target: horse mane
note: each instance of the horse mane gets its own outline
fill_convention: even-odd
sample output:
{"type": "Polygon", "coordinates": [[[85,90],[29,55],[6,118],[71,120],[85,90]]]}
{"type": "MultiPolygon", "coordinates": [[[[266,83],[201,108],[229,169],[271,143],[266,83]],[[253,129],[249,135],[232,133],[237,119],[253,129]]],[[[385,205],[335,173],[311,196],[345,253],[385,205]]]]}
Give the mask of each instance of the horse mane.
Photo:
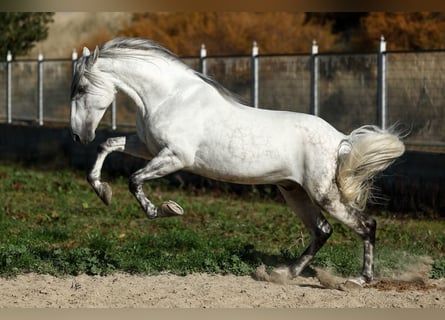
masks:
{"type": "MultiPolygon", "coordinates": [[[[218,91],[224,98],[240,103],[244,103],[241,97],[231,92],[222,85],[210,77],[199,72],[191,68],[179,59],[179,57],[163,46],[152,40],[141,38],[132,38],[120,37],[111,40],[99,47],[99,58],[117,58],[125,56],[128,57],[136,57],[144,59],[148,59],[151,53],[155,53],[160,55],[165,58],[176,62],[183,66],[185,70],[190,70],[193,74],[218,91]]],[[[71,90],[71,98],[73,98],[77,92],[79,81],[83,75],[92,76],[88,71],[87,60],[82,58],[78,60],[73,79],[71,90]]]]}
{"type": "MultiPolygon", "coordinates": [[[[123,52],[121,51],[119,52],[114,49],[122,49],[135,50],[142,51],[142,53],[149,52],[155,52],[166,58],[174,60],[179,60],[177,56],[173,53],[164,47],[160,45],[156,42],[152,40],[140,38],[131,38],[119,37],[111,40],[102,45],[99,49],[99,57],[111,57],[122,56],[123,52]]],[[[133,52],[129,55],[134,56],[136,52],[133,52]]]]}

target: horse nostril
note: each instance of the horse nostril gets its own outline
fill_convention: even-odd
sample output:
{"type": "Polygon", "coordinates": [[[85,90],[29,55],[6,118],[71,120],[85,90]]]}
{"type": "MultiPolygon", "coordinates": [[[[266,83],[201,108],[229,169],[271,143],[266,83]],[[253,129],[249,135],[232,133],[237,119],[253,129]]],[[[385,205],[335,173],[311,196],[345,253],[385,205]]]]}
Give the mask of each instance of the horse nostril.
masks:
{"type": "Polygon", "coordinates": [[[78,143],[82,142],[81,141],[79,135],[75,133],[73,133],[73,140],[78,143]]]}

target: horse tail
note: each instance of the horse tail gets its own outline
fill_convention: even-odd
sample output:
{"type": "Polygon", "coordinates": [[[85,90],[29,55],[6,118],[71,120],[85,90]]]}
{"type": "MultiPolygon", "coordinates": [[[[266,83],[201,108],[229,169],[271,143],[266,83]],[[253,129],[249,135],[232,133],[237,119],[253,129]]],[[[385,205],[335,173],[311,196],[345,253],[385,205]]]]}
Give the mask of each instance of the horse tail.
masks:
{"type": "Polygon", "coordinates": [[[385,169],[404,153],[405,147],[399,136],[392,129],[386,130],[381,129],[376,126],[364,126],[352,131],[350,135],[340,142],[338,149],[338,159],[336,180],[344,201],[357,210],[362,211],[365,209],[368,198],[370,194],[374,176],[385,169]]]}

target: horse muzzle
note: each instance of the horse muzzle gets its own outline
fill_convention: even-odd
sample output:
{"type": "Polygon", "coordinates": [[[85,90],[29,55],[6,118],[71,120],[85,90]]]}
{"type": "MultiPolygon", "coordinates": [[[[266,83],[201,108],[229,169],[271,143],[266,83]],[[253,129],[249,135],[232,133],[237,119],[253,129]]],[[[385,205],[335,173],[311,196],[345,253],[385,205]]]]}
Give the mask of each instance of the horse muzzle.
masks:
{"type": "Polygon", "coordinates": [[[95,133],[93,132],[86,135],[79,135],[78,133],[72,132],[72,136],[74,141],[78,143],[85,144],[87,144],[94,140],[95,137],[95,133]]]}

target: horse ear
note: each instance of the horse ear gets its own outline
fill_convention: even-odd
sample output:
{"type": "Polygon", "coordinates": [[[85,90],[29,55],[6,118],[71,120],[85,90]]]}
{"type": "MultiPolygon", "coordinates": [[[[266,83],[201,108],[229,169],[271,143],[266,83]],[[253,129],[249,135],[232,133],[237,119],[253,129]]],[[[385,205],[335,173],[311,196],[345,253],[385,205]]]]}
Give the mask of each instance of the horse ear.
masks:
{"type": "Polygon", "coordinates": [[[86,47],[84,47],[83,50],[82,55],[85,56],[85,57],[90,55],[91,54],[89,49],[86,47]]]}
{"type": "Polygon", "coordinates": [[[92,63],[94,64],[96,61],[99,55],[99,48],[100,47],[96,46],[95,50],[94,50],[92,63]]]}

